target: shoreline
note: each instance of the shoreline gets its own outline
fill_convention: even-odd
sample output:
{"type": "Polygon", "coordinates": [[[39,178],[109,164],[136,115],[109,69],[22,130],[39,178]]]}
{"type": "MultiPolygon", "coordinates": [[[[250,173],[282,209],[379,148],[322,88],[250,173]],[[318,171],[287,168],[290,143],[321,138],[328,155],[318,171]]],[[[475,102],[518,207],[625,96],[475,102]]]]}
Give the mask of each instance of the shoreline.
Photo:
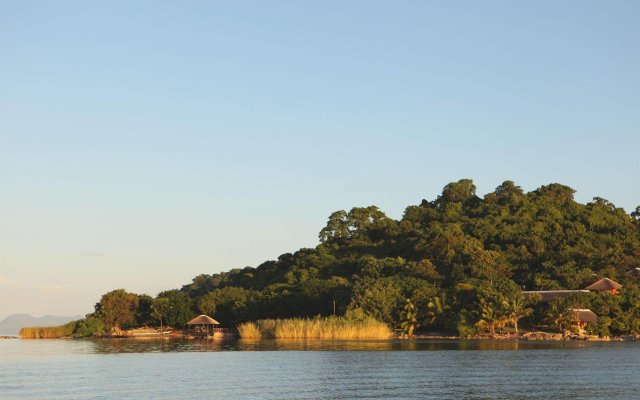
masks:
{"type": "Polygon", "coordinates": [[[106,335],[80,338],[72,337],[46,338],[33,339],[16,336],[0,336],[1,339],[42,340],[60,339],[69,340],[96,339],[111,340],[116,339],[131,340],[237,340],[258,341],[262,340],[289,341],[373,341],[486,341],[514,341],[527,342],[531,341],[550,342],[584,341],[597,342],[640,342],[640,335],[626,335],[618,337],[602,337],[572,334],[568,335],[538,331],[534,332],[524,332],[517,334],[474,335],[467,337],[451,335],[415,334],[410,337],[396,336],[385,338],[336,339],[316,338],[243,338],[235,333],[219,334],[204,336],[195,336],[181,331],[161,334],[132,334],[106,335]]]}

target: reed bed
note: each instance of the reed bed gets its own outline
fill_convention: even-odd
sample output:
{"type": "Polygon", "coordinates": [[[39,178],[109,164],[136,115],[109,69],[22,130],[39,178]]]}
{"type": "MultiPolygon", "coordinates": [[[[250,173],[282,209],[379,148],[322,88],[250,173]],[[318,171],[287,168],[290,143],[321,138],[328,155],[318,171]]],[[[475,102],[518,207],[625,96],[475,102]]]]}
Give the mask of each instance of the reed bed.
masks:
{"type": "Polygon", "coordinates": [[[256,323],[252,322],[246,322],[240,324],[237,328],[239,336],[246,339],[258,339],[262,337],[261,332],[256,323]]]}
{"type": "Polygon", "coordinates": [[[372,319],[357,320],[340,317],[329,317],[325,318],[315,318],[267,319],[243,323],[238,326],[238,331],[241,338],[309,339],[326,339],[343,340],[366,339],[385,339],[392,336],[392,331],[385,323],[372,319]]]}
{"type": "Polygon", "coordinates": [[[19,334],[20,338],[25,339],[41,339],[60,338],[72,336],[75,330],[77,325],[77,321],[74,321],[61,326],[39,327],[25,327],[20,330],[19,334]]]}

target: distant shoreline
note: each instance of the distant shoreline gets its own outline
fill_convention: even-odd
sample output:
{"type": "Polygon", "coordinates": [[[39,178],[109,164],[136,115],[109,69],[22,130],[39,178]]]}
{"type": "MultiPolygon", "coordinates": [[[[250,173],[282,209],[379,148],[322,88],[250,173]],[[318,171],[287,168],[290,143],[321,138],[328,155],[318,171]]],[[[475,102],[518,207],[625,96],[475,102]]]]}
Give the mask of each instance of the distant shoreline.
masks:
{"type": "Polygon", "coordinates": [[[606,337],[602,338],[595,336],[564,335],[557,333],[539,332],[524,332],[520,335],[501,334],[495,335],[476,335],[465,337],[441,335],[417,334],[410,337],[368,338],[346,339],[316,338],[243,338],[236,335],[219,335],[206,337],[194,336],[182,331],[174,331],[173,333],[164,335],[119,335],[78,338],[69,337],[49,338],[31,339],[27,338],[23,339],[17,336],[0,335],[0,339],[43,340],[53,340],[57,339],[72,340],[94,339],[101,340],[230,340],[253,341],[270,340],[283,341],[399,341],[491,341],[546,342],[563,342],[578,341],[601,342],[640,342],[640,335],[627,335],[619,337],[606,337]]]}

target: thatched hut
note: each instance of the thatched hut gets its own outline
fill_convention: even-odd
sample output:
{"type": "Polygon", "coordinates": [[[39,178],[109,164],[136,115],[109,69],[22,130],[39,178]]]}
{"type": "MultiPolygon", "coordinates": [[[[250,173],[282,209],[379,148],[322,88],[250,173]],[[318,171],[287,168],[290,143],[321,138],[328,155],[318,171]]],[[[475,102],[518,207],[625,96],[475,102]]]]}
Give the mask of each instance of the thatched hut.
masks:
{"type": "Polygon", "coordinates": [[[598,321],[598,316],[589,309],[571,309],[570,312],[571,320],[572,318],[571,324],[578,327],[579,330],[581,331],[590,323],[598,321]]]}
{"type": "Polygon", "coordinates": [[[634,268],[626,273],[625,275],[629,277],[636,278],[640,278],[640,268],[634,268]]]}
{"type": "Polygon", "coordinates": [[[603,278],[592,284],[585,289],[601,293],[604,292],[608,292],[614,295],[620,294],[620,289],[624,286],[612,280],[607,278],[603,278]]]}
{"type": "Polygon", "coordinates": [[[589,290],[535,290],[533,291],[524,291],[523,294],[528,297],[543,302],[549,302],[555,299],[560,298],[564,299],[569,297],[578,293],[589,293],[589,290]]]}
{"type": "Polygon", "coordinates": [[[211,334],[215,333],[214,332],[215,325],[219,325],[220,323],[212,318],[206,315],[201,315],[194,318],[186,323],[191,327],[193,327],[195,336],[209,336],[209,329],[211,326],[211,334]]]}

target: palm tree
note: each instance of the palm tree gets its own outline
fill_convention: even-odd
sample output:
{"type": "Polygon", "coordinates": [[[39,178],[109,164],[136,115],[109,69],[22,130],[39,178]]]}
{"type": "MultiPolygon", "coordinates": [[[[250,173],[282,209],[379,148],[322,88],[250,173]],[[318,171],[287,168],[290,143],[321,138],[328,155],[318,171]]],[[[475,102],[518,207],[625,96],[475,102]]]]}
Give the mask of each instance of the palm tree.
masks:
{"type": "Polygon", "coordinates": [[[571,316],[565,302],[556,300],[556,301],[549,302],[550,306],[544,318],[546,322],[553,326],[557,327],[561,332],[567,327],[571,320],[571,316]]]}
{"type": "Polygon", "coordinates": [[[512,290],[502,298],[502,306],[505,312],[507,319],[511,321],[513,324],[516,334],[518,334],[518,320],[531,314],[533,310],[531,308],[527,308],[528,303],[527,299],[520,290],[512,290]]]}
{"type": "Polygon", "coordinates": [[[428,311],[427,312],[428,320],[428,324],[433,325],[437,321],[443,318],[445,314],[450,308],[450,307],[447,303],[446,295],[442,294],[431,298],[427,304],[428,311]]]}
{"type": "Polygon", "coordinates": [[[499,307],[496,307],[499,303],[489,296],[483,295],[479,295],[480,317],[480,321],[478,321],[478,325],[482,326],[486,326],[491,334],[495,334],[495,328],[497,324],[499,324],[502,318],[499,307]]]}
{"type": "Polygon", "coordinates": [[[406,299],[406,303],[404,309],[401,313],[401,319],[402,321],[400,326],[405,332],[408,336],[412,336],[414,330],[417,326],[417,321],[415,308],[414,304],[409,300],[411,299],[406,299]]]}

